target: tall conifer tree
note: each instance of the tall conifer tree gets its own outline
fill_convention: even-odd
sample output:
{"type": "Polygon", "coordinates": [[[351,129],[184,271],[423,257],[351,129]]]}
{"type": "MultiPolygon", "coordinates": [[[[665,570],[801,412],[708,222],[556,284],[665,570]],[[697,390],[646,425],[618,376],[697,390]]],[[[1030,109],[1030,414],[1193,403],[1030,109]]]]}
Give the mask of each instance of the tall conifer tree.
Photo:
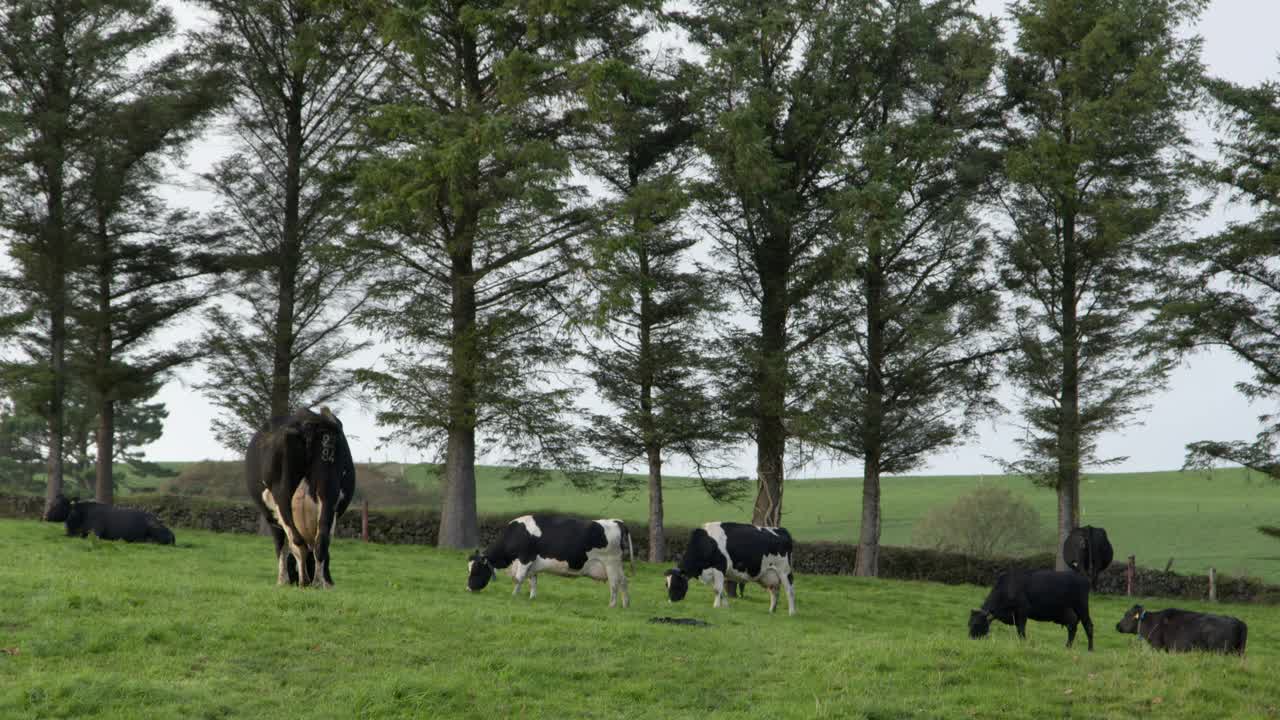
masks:
{"type": "MultiPolygon", "coordinates": [[[[1272,403],[1280,394],[1280,241],[1280,109],[1280,82],[1272,81],[1246,88],[1223,80],[1212,80],[1207,84],[1217,118],[1219,159],[1203,167],[1207,179],[1228,189],[1233,199],[1256,212],[1251,220],[1231,223],[1223,232],[1174,246],[1168,267],[1179,269],[1169,284],[1178,289],[1162,307],[1162,316],[1174,345],[1181,349],[1223,347],[1252,367],[1253,379],[1236,386],[1248,399],[1272,403]]],[[[1187,462],[1195,467],[1220,462],[1239,464],[1280,480],[1280,452],[1277,448],[1280,420],[1272,409],[1259,416],[1264,426],[1253,440],[1203,440],[1189,444],[1187,462]]]]}
{"type": "Polygon", "coordinates": [[[718,306],[710,277],[688,257],[697,239],[687,234],[681,223],[689,202],[685,176],[694,153],[692,138],[697,129],[692,101],[692,72],[668,56],[646,53],[642,44],[649,28],[640,24],[630,32],[619,29],[610,40],[606,58],[593,68],[585,91],[590,112],[584,168],[604,183],[608,196],[602,209],[608,217],[593,245],[589,272],[597,341],[589,344],[588,357],[597,391],[615,410],[593,416],[588,436],[595,450],[610,462],[620,491],[632,484],[625,471],[637,463],[646,467],[649,502],[649,561],[665,560],[663,481],[663,458],[675,455],[689,459],[713,499],[728,499],[737,484],[712,480],[704,475],[720,466],[717,452],[730,443],[730,433],[709,389],[710,356],[701,346],[711,314],[718,306]]]}
{"type": "Polygon", "coordinates": [[[1000,349],[995,332],[999,320],[996,279],[990,257],[991,231],[977,218],[982,202],[990,199],[999,159],[991,144],[1000,118],[991,77],[997,60],[995,24],[976,17],[963,1],[924,2],[909,0],[888,5],[857,34],[870,73],[890,80],[854,102],[872,109],[848,140],[851,149],[842,180],[838,232],[848,247],[848,284],[832,300],[851,317],[838,334],[842,343],[828,360],[827,378],[814,414],[819,442],[844,455],[863,459],[862,515],[856,571],[860,575],[877,575],[881,520],[880,475],[916,469],[930,454],[963,440],[977,417],[992,409],[993,374],[1000,349]]]}
{"type": "Polygon", "coordinates": [[[1149,334],[1145,302],[1151,298],[1152,261],[1180,236],[1192,210],[1188,200],[1187,152],[1190,146],[1179,114],[1196,104],[1201,72],[1198,39],[1182,33],[1207,4],[1202,0],[1025,0],[1011,4],[1017,41],[1004,70],[1010,112],[1006,168],[1008,189],[1004,202],[1013,228],[1002,240],[1002,274],[1014,297],[1015,356],[1008,369],[1023,393],[1027,434],[1021,443],[1025,456],[1008,467],[1058,491],[1058,545],[1079,522],[1081,468],[1116,461],[1097,456],[1098,435],[1123,426],[1143,407],[1143,397],[1162,384],[1170,365],[1149,334]]]}
{"type": "Polygon", "coordinates": [[[223,445],[242,451],[253,431],[300,406],[330,402],[351,387],[351,373],[338,365],[366,346],[342,335],[363,299],[360,266],[342,251],[354,229],[351,183],[354,165],[363,152],[358,125],[384,74],[374,36],[354,4],[311,0],[195,0],[214,15],[212,26],[198,35],[201,43],[220,57],[231,76],[235,100],[232,111],[237,151],[217,166],[207,178],[221,197],[225,226],[234,232],[230,241],[238,261],[235,303],[211,310],[207,346],[210,381],[200,386],[224,412],[213,424],[223,445]]]}
{"type": "Polygon", "coordinates": [[[593,218],[571,176],[571,140],[581,129],[580,101],[574,100],[583,67],[602,53],[600,40],[629,25],[626,2],[579,0],[543,5],[500,0],[469,1],[372,1],[387,41],[399,96],[377,108],[370,122],[376,141],[386,149],[363,167],[361,208],[369,230],[377,234],[369,248],[379,265],[379,277],[370,292],[376,306],[363,316],[369,325],[400,345],[400,353],[385,358],[386,370],[365,376],[385,407],[378,420],[418,447],[444,452],[444,472],[440,546],[473,548],[479,540],[474,461],[489,443],[504,445],[527,482],[545,478],[545,468],[581,466],[580,438],[564,415],[573,394],[553,377],[565,364],[572,345],[555,332],[563,324],[567,284],[580,260],[582,240],[593,218]]]}

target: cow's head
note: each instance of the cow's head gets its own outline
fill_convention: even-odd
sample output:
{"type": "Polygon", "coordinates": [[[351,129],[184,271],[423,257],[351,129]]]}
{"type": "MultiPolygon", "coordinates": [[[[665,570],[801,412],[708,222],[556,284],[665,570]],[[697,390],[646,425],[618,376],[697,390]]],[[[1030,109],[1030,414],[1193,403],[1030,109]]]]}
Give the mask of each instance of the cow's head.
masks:
{"type": "Polygon", "coordinates": [[[1128,610],[1116,625],[1117,633],[1137,634],[1141,620],[1143,620],[1146,613],[1145,609],[1141,604],[1136,604],[1128,610]]]}
{"type": "Polygon", "coordinates": [[[478,551],[469,558],[468,565],[467,591],[482,591],[496,574],[496,570],[490,562],[481,552],[478,551]]]}
{"type": "Polygon", "coordinates": [[[984,610],[972,610],[970,614],[968,624],[969,632],[969,636],[974,639],[982,638],[989,634],[992,614],[984,610]]]}
{"type": "Polygon", "coordinates": [[[676,602],[680,601],[687,595],[689,584],[689,579],[677,568],[669,569],[665,574],[665,579],[669,601],[676,602]]]}
{"type": "Polygon", "coordinates": [[[63,494],[57,494],[43,515],[43,520],[51,522],[60,522],[65,521],[70,511],[73,501],[67,499],[63,494]]]}

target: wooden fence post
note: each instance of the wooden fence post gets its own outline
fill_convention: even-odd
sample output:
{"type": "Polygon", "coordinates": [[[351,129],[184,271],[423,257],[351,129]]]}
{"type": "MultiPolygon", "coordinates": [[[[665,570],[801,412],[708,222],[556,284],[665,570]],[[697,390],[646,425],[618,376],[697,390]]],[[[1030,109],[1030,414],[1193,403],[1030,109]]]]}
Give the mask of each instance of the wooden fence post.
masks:
{"type": "Polygon", "coordinates": [[[1210,567],[1208,571],[1209,589],[1209,602],[1217,602],[1216,585],[1216,571],[1214,567],[1210,567]]]}
{"type": "Polygon", "coordinates": [[[1126,594],[1130,597],[1134,595],[1134,588],[1136,573],[1135,555],[1128,556],[1125,572],[1126,582],[1126,594]]]}
{"type": "Polygon", "coordinates": [[[369,519],[368,510],[369,512],[368,500],[364,499],[362,503],[362,509],[361,518],[362,530],[361,532],[362,540],[367,543],[370,541],[369,534],[369,519]]]}

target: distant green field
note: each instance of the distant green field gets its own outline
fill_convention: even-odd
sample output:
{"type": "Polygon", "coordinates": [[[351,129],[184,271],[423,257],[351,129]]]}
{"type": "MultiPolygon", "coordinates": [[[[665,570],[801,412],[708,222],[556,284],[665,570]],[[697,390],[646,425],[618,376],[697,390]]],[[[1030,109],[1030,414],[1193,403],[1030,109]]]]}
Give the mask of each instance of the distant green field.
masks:
{"type": "MultiPolygon", "coordinates": [[[[1280,542],[1255,532],[1258,525],[1280,525],[1280,485],[1238,468],[1212,472],[1167,472],[1128,474],[1087,475],[1082,489],[1083,523],[1106,527],[1119,560],[1132,553],[1141,565],[1162,568],[1172,556],[1175,571],[1204,573],[1210,565],[1230,575],[1251,575],[1280,583],[1280,542]]],[[[932,508],[948,504],[980,482],[1003,485],[1028,498],[1040,512],[1047,534],[1057,521],[1054,492],[1034,487],[1024,478],[1005,476],[915,476],[887,478],[882,482],[883,543],[910,546],[914,524],[932,508]]],[[[556,482],[523,496],[508,493],[503,467],[477,467],[480,512],[512,516],[532,510],[558,510],[599,517],[619,517],[640,525],[647,521],[647,497],[642,489],[618,499],[607,493],[583,493],[556,482]]],[[[784,523],[798,540],[856,541],[861,509],[861,481],[856,479],[794,479],[787,482],[784,499],[784,523]]],[[[692,479],[675,477],[665,479],[666,521],[671,526],[693,526],[709,520],[749,520],[754,487],[738,505],[716,505],[692,479]]],[[[439,482],[425,464],[405,466],[404,479],[421,487],[434,486],[439,482]]],[[[226,472],[241,473],[239,463],[226,463],[226,472]]],[[[188,463],[164,463],[178,470],[188,463]]]]}
{"type": "Polygon", "coordinates": [[[1125,598],[1091,597],[1097,650],[1086,653],[1083,631],[1073,649],[1064,649],[1065,631],[1055,624],[1029,623],[1027,642],[1018,641],[1012,628],[997,624],[989,640],[971,641],[964,632],[968,609],[982,602],[984,588],[842,577],[796,576],[797,617],[767,614],[767,595],[757,587],[726,609],[712,609],[710,590],[697,584],[680,605],[666,603],[660,566],[641,563],[631,582],[632,608],[609,610],[605,585],[582,579],[542,578],[536,600],[512,596],[505,577],[480,594],[465,593],[465,554],[418,546],[373,545],[339,538],[333,546],[333,591],[276,588],[269,539],[180,529],[175,548],[66,538],[54,524],[0,519],[0,643],[0,718],[142,719],[274,718],[709,718],[1266,718],[1280,714],[1274,671],[1280,660],[1280,606],[1212,606],[1211,610],[1241,616],[1250,627],[1247,658],[1156,653],[1113,627],[1130,604],[1125,598]],[[649,624],[654,615],[704,619],[710,628],[649,624]]]}
{"type": "MultiPolygon", "coordinates": [[[[1163,568],[1171,556],[1175,571],[1204,573],[1210,565],[1227,574],[1256,576],[1280,583],[1280,542],[1255,532],[1256,525],[1280,523],[1280,486],[1240,469],[1225,469],[1208,475],[1201,472],[1173,472],[1089,475],[1082,486],[1083,523],[1105,527],[1119,559],[1133,553],[1140,565],[1163,568]]],[[[784,522],[797,540],[829,540],[855,542],[861,510],[861,479],[789,480],[784,494],[784,522]]],[[[603,494],[584,494],[558,483],[520,497],[506,492],[499,467],[478,470],[480,512],[513,515],[533,509],[554,509],[601,517],[617,517],[643,524],[647,515],[647,496],[641,491],[620,499],[603,494]]],[[[882,482],[883,543],[893,545],[911,545],[913,525],[933,507],[949,504],[980,481],[974,476],[890,477],[882,482]]],[[[749,521],[754,490],[739,505],[716,505],[690,479],[670,478],[665,486],[666,520],[669,525],[693,526],[709,520],[749,521]]],[[[1023,477],[985,476],[981,481],[1006,486],[1028,498],[1039,511],[1047,531],[1057,523],[1055,493],[1034,486],[1023,477]]],[[[427,482],[426,469],[417,465],[406,477],[419,482],[427,482]]]]}

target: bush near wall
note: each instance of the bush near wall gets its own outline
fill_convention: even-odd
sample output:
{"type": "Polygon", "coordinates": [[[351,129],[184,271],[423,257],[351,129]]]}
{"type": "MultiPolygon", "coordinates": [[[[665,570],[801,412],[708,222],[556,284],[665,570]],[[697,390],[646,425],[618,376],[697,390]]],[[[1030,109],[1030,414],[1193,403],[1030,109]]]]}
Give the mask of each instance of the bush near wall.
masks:
{"type": "MultiPolygon", "coordinates": [[[[1011,568],[1052,568],[1055,558],[1049,553],[1022,558],[981,558],[927,549],[883,546],[880,555],[880,574],[883,578],[991,586],[999,574],[1011,568]]],[[[130,495],[122,505],[152,512],[171,527],[203,529],[218,532],[256,533],[260,527],[257,508],[249,503],[171,495],[130,495]]],[[[377,543],[433,545],[437,540],[440,519],[436,511],[404,510],[370,511],[369,516],[370,541],[377,543]]],[[[796,544],[793,559],[795,570],[801,574],[850,575],[856,564],[857,545],[817,542],[796,544]]],[[[1203,575],[1188,575],[1138,567],[1135,582],[1136,595],[1205,600],[1208,594],[1208,577],[1203,575]]],[[[1230,577],[1219,573],[1217,593],[1220,601],[1280,603],[1280,586],[1266,584],[1257,579],[1230,577]]],[[[0,517],[38,519],[43,509],[43,497],[0,493],[0,517]]],[[[1099,576],[1099,593],[1123,595],[1125,591],[1124,563],[1120,561],[1099,576]]],[[[674,566],[686,548],[690,529],[669,526],[666,530],[669,564],[674,566]]],[[[480,516],[480,545],[490,544],[509,521],[510,516],[480,516]]],[[[339,522],[338,537],[359,537],[361,530],[360,507],[353,505],[339,522]]],[[[636,522],[629,524],[636,558],[647,557],[648,541],[647,524],[636,522]]],[[[975,593],[975,605],[982,599],[975,593]]]]}

